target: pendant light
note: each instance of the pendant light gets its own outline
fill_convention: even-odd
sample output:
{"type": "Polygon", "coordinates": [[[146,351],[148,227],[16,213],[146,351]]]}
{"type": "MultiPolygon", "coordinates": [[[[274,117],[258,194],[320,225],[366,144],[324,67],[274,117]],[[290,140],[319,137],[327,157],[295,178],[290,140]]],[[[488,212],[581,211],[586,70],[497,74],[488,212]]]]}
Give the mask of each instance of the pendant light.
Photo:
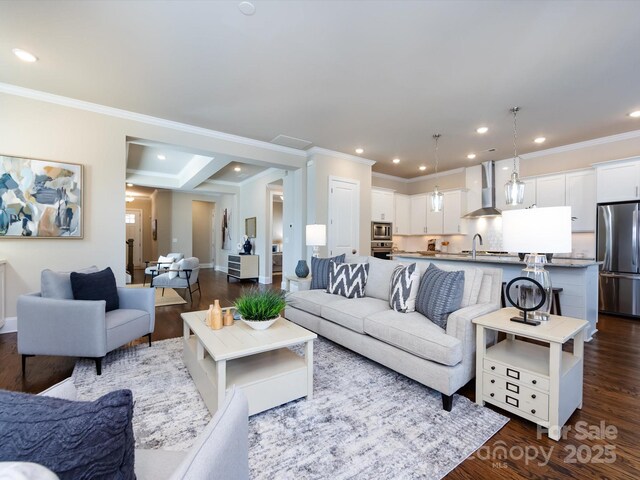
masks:
{"type": "MultiPolygon", "coordinates": [[[[437,183],[433,191],[431,195],[431,210],[434,212],[438,212],[442,211],[443,207],[443,193],[439,191],[437,183]]],[[[437,182],[438,166],[439,162],[438,151],[438,141],[441,135],[439,134],[434,134],[433,137],[435,140],[435,168],[436,182],[437,182]]]]}
{"type": "Polygon", "coordinates": [[[516,163],[518,159],[516,143],[517,139],[517,126],[516,122],[517,114],[520,108],[521,107],[515,107],[510,110],[513,114],[513,124],[514,128],[513,139],[514,152],[513,163],[513,169],[510,180],[505,185],[505,189],[506,205],[519,205],[524,203],[524,194],[525,184],[519,178],[516,163]]]}

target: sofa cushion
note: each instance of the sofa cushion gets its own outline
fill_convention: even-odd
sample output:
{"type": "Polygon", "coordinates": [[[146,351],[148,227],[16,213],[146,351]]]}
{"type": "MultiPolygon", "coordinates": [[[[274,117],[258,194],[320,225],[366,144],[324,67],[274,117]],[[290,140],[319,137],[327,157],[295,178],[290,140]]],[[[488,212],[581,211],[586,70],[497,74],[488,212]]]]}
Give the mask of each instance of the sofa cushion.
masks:
{"type": "MultiPolygon", "coordinates": [[[[66,299],[70,300],[74,298],[70,278],[70,272],[56,272],[49,269],[46,269],[41,272],[41,295],[43,298],[66,299]]],[[[76,270],[80,273],[93,273],[98,271],[98,269],[95,265],[84,269],[76,270]]]]}
{"type": "Polygon", "coordinates": [[[367,316],[364,320],[364,327],[365,333],[377,339],[413,354],[419,357],[445,365],[452,366],[457,365],[462,359],[462,345],[459,339],[446,334],[444,330],[417,312],[409,313],[402,313],[391,310],[367,316]]]}
{"type": "Polygon", "coordinates": [[[54,472],[62,479],[88,479],[95,478],[134,479],[134,441],[132,425],[133,403],[131,390],[118,390],[109,393],[92,402],[79,402],[50,397],[4,391],[0,391],[0,461],[30,461],[43,465],[54,472]]]}
{"type": "Polygon", "coordinates": [[[287,293],[286,298],[287,304],[292,307],[296,308],[317,316],[321,316],[321,309],[323,305],[327,305],[340,300],[342,297],[330,294],[323,290],[316,289],[318,290],[306,290],[287,293]]]}
{"type": "Polygon", "coordinates": [[[330,262],[329,277],[327,293],[336,294],[348,298],[364,298],[365,286],[367,282],[369,263],[350,264],[346,263],[338,264],[330,262]]]}
{"type": "Polygon", "coordinates": [[[367,297],[371,297],[387,301],[389,301],[389,291],[391,276],[395,269],[400,264],[397,262],[370,257],[369,260],[369,276],[365,290],[365,294],[367,297]]]}
{"type": "Polygon", "coordinates": [[[119,299],[115,277],[110,267],[108,267],[101,271],[93,273],[87,273],[71,272],[70,277],[73,294],[73,298],[77,300],[106,300],[106,312],[119,309],[119,299]]]}
{"type": "Polygon", "coordinates": [[[365,333],[364,326],[364,318],[375,313],[389,311],[388,301],[367,297],[361,298],[345,299],[337,297],[341,299],[321,307],[321,316],[325,319],[359,333],[365,333]]]}
{"type": "Polygon", "coordinates": [[[422,314],[434,323],[443,329],[446,329],[446,323],[448,315],[452,312],[460,308],[461,301],[464,289],[465,271],[445,271],[440,269],[433,264],[430,264],[423,276],[420,282],[416,303],[416,311],[422,314]]]}
{"type": "Polygon", "coordinates": [[[415,302],[419,284],[420,274],[418,269],[416,263],[407,266],[401,265],[397,266],[392,275],[390,285],[390,296],[389,303],[391,308],[396,311],[403,313],[415,311],[415,302]]]}
{"type": "Polygon", "coordinates": [[[312,277],[310,289],[326,289],[328,284],[330,264],[332,261],[338,264],[344,263],[345,258],[345,254],[328,258],[323,258],[311,257],[311,271],[312,277]]]}
{"type": "Polygon", "coordinates": [[[477,303],[484,274],[480,268],[464,268],[464,279],[464,283],[463,294],[460,305],[460,309],[477,303]]]}

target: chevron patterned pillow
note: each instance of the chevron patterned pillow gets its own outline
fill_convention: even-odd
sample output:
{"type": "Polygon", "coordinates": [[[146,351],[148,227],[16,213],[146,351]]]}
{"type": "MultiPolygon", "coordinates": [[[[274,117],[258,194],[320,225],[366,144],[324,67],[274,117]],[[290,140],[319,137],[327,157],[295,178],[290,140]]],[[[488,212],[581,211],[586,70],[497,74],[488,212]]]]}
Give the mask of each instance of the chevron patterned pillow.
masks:
{"type": "Polygon", "coordinates": [[[365,287],[368,277],[369,263],[355,264],[337,264],[331,261],[329,271],[329,280],[327,288],[327,293],[336,294],[349,298],[360,298],[364,297],[365,287]]]}
{"type": "Polygon", "coordinates": [[[415,311],[415,306],[420,276],[416,263],[407,266],[401,265],[397,266],[392,274],[390,283],[389,304],[392,309],[402,313],[406,313],[415,311]]]}

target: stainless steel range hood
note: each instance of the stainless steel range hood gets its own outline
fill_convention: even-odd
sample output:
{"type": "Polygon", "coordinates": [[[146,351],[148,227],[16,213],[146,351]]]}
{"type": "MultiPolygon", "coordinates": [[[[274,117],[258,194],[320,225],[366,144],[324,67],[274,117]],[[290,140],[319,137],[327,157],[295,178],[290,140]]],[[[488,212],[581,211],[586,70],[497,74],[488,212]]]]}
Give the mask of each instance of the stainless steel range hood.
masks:
{"type": "Polygon", "coordinates": [[[482,208],[478,209],[467,214],[462,218],[473,218],[488,217],[501,216],[501,211],[495,207],[495,168],[494,161],[482,162],[482,208]]]}

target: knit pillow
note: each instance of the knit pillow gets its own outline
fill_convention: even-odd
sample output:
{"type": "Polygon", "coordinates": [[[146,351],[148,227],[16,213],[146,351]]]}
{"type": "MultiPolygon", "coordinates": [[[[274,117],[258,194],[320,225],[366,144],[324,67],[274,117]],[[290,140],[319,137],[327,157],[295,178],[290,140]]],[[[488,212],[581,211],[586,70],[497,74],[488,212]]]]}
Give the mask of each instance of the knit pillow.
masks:
{"type": "Polygon", "coordinates": [[[401,265],[397,266],[392,274],[390,282],[389,305],[394,310],[402,313],[406,313],[415,311],[416,299],[419,283],[419,271],[415,262],[408,266],[401,265]]]}
{"type": "Polygon", "coordinates": [[[447,320],[450,313],[460,308],[462,298],[464,289],[464,271],[444,271],[438,268],[434,264],[430,264],[422,278],[419,286],[416,301],[416,310],[441,328],[446,329],[447,320]]]}
{"type": "Polygon", "coordinates": [[[327,293],[336,294],[349,298],[360,298],[364,297],[365,287],[367,281],[369,265],[368,263],[352,264],[345,264],[347,263],[337,264],[334,262],[330,262],[329,277],[327,293]]]}
{"type": "Polygon", "coordinates": [[[105,269],[98,272],[85,274],[76,272],[71,272],[70,277],[73,294],[73,298],[77,300],[106,300],[106,312],[119,309],[119,299],[115,277],[109,266],[105,269]]]}
{"type": "Polygon", "coordinates": [[[329,278],[330,262],[332,261],[339,264],[344,262],[345,258],[345,254],[329,258],[322,258],[312,257],[311,262],[311,269],[312,277],[310,289],[327,289],[329,278]]]}

